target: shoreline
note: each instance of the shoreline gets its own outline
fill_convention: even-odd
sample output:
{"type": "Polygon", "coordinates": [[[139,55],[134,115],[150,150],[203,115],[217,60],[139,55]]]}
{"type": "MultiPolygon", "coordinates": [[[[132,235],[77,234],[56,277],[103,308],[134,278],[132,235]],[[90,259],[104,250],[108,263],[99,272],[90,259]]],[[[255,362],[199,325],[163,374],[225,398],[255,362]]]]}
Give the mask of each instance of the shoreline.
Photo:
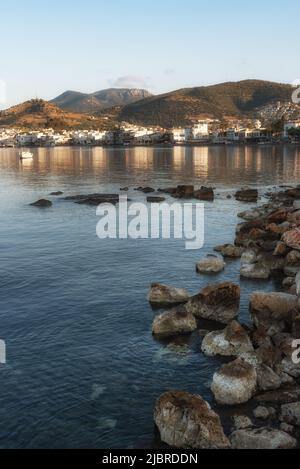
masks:
{"type": "Polygon", "coordinates": [[[93,145],[63,144],[51,146],[35,145],[12,146],[10,145],[0,145],[0,149],[9,149],[21,150],[22,148],[33,149],[46,148],[44,149],[67,148],[104,148],[102,149],[119,148],[127,149],[136,148],[198,148],[207,147],[211,148],[228,147],[235,147],[244,148],[248,147],[263,148],[272,146],[273,147],[300,147],[300,142],[295,143],[289,142],[271,142],[267,143],[196,143],[170,144],[166,143],[156,144],[145,144],[123,145],[107,145],[101,144],[97,145],[93,145]]]}
{"type": "Polygon", "coordinates": [[[295,352],[294,342],[300,339],[300,228],[300,186],[285,190],[281,188],[268,194],[269,202],[261,206],[257,205],[259,195],[250,189],[243,200],[256,205],[238,215],[241,220],[237,225],[235,239],[232,245],[217,246],[214,251],[219,254],[209,256],[196,265],[200,275],[212,275],[226,269],[226,258],[241,262],[240,273],[242,278],[267,281],[276,276],[282,276],[282,287],[275,292],[267,292],[263,289],[252,293],[249,299],[250,325],[239,323],[240,301],[240,286],[230,282],[219,284],[212,283],[197,295],[190,297],[186,291],[158,284],[152,284],[148,299],[153,307],[165,305],[164,312],[155,317],[152,331],[155,338],[178,337],[196,332],[202,336],[201,352],[206,356],[223,358],[223,365],[212,377],[211,391],[214,403],[212,409],[201,396],[179,391],[169,391],[158,397],[154,412],[154,419],[163,443],[183,449],[187,446],[196,449],[212,448],[253,449],[299,448],[300,404],[300,364],[294,362],[295,352]],[[209,330],[199,330],[200,322],[207,319],[215,321],[217,327],[212,324],[209,330]],[[195,421],[198,430],[191,434],[188,430],[195,421]]]}

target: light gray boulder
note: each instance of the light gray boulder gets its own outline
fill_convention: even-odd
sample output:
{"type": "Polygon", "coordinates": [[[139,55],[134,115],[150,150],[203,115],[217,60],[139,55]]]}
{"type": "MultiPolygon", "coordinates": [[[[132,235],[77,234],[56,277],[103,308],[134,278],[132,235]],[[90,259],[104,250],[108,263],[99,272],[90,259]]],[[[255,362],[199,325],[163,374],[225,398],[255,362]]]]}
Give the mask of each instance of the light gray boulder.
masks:
{"type": "Polygon", "coordinates": [[[202,345],[202,350],[205,355],[210,356],[215,356],[219,355],[224,356],[238,356],[244,353],[250,352],[254,350],[252,343],[245,329],[236,321],[232,321],[227,327],[224,331],[214,331],[206,335],[203,340],[202,345]]]}
{"type": "Polygon", "coordinates": [[[218,273],[224,270],[226,265],[224,261],[224,259],[219,256],[212,254],[208,255],[208,256],[197,263],[196,269],[198,273],[207,274],[213,274],[218,273]]]}
{"type": "Polygon", "coordinates": [[[220,367],[222,368],[214,374],[211,389],[218,404],[231,406],[245,403],[249,401],[255,394],[257,387],[257,376],[256,369],[252,366],[240,359],[220,367]]]}
{"type": "Polygon", "coordinates": [[[254,429],[246,429],[237,431],[232,434],[230,439],[232,445],[232,449],[237,449],[242,450],[244,449],[263,450],[272,449],[270,450],[279,449],[292,449],[296,447],[297,441],[288,434],[280,430],[264,427],[266,428],[254,429]]]}

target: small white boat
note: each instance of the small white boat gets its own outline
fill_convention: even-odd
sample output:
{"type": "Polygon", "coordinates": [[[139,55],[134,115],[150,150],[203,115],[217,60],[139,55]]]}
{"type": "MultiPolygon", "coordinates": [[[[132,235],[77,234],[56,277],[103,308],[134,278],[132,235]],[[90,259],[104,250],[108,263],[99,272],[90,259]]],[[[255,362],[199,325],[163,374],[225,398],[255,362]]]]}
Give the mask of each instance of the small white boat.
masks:
{"type": "Polygon", "coordinates": [[[33,153],[29,152],[30,151],[25,152],[23,151],[20,155],[20,160],[32,160],[33,158],[33,153]]]}

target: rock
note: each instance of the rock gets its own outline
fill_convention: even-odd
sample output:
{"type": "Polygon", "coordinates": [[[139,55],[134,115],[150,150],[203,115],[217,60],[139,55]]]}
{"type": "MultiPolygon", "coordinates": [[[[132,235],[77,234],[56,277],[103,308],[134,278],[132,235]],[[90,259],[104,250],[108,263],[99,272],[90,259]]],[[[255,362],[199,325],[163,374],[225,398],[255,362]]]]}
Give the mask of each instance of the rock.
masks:
{"type": "Polygon", "coordinates": [[[255,326],[264,328],[268,335],[273,335],[284,330],[287,322],[292,322],[294,317],[297,315],[297,297],[295,296],[284,293],[273,293],[255,292],[251,295],[250,302],[250,309],[255,326]]]}
{"type": "Polygon", "coordinates": [[[249,428],[253,427],[253,423],[250,418],[244,415],[235,415],[233,418],[234,422],[234,426],[235,430],[237,430],[249,428]]]}
{"type": "Polygon", "coordinates": [[[299,199],[300,197],[300,188],[298,187],[296,188],[292,188],[285,191],[286,198],[287,197],[295,199],[299,199]]]}
{"type": "Polygon", "coordinates": [[[254,189],[242,189],[235,194],[236,200],[244,202],[249,202],[253,203],[257,202],[258,198],[258,190],[254,189]]]}
{"type": "Polygon", "coordinates": [[[154,419],[160,433],[161,440],[168,445],[175,448],[190,449],[225,449],[230,447],[230,443],[225,434],[219,417],[201,397],[184,392],[167,392],[160,397],[156,403],[154,414],[154,419]]]}
{"type": "Polygon", "coordinates": [[[217,256],[211,254],[197,263],[197,272],[206,274],[207,273],[218,273],[224,270],[226,265],[223,259],[217,256]]]}
{"type": "Polygon", "coordinates": [[[198,318],[206,319],[222,323],[223,324],[229,324],[232,320],[238,316],[240,301],[240,287],[230,282],[226,282],[218,285],[209,286],[201,290],[199,294],[191,298],[189,302],[186,305],[186,309],[198,318]]]}
{"type": "Polygon", "coordinates": [[[238,214],[238,217],[243,219],[247,221],[255,220],[255,219],[259,218],[261,214],[259,210],[248,210],[250,211],[245,211],[238,214]]]}
{"type": "Polygon", "coordinates": [[[220,252],[224,258],[225,257],[232,258],[232,259],[239,258],[241,257],[244,251],[244,248],[235,246],[230,244],[226,244],[223,246],[218,246],[213,249],[217,252],[220,252]]]}
{"type": "Polygon", "coordinates": [[[190,299],[190,295],[185,289],[177,288],[170,286],[162,285],[164,284],[153,283],[148,296],[148,300],[153,307],[159,308],[166,307],[170,307],[186,303],[190,299]]]}
{"type": "Polygon", "coordinates": [[[177,188],[165,188],[161,189],[158,189],[158,193],[159,192],[171,195],[175,194],[177,190],[177,188]]]}
{"type": "Polygon", "coordinates": [[[171,195],[176,198],[193,198],[194,196],[194,186],[190,185],[179,185],[176,190],[176,192],[171,195]]]}
{"type": "Polygon", "coordinates": [[[65,200],[69,201],[73,201],[77,204],[96,206],[100,205],[101,204],[111,204],[115,205],[120,202],[119,201],[119,195],[117,194],[100,194],[94,193],[96,194],[82,195],[70,196],[65,198],[65,200]]]}
{"type": "Polygon", "coordinates": [[[166,199],[164,197],[160,197],[150,196],[148,197],[147,198],[147,202],[150,203],[161,203],[165,201],[166,199]]]}
{"type": "Polygon", "coordinates": [[[291,435],[293,435],[294,431],[294,427],[293,426],[286,423],[281,423],[280,428],[280,430],[291,435]]]}
{"type": "Polygon", "coordinates": [[[63,195],[63,192],[59,191],[55,192],[53,192],[49,195],[52,196],[58,196],[63,195]]]}
{"type": "Polygon", "coordinates": [[[299,226],[300,222],[300,210],[296,210],[288,214],[287,221],[292,224],[299,226]]]}
{"type": "Polygon", "coordinates": [[[260,391],[267,391],[276,390],[280,388],[281,386],[281,380],[279,376],[269,367],[267,365],[261,364],[257,369],[257,379],[258,387],[260,391]]]}
{"type": "Polygon", "coordinates": [[[284,404],[298,401],[300,398],[300,386],[288,386],[286,388],[257,395],[254,399],[261,403],[284,404]]]}
{"type": "Polygon", "coordinates": [[[282,238],[282,241],[289,247],[296,250],[300,250],[300,228],[296,228],[296,229],[289,231],[284,234],[282,238]]]}
{"type": "Polygon", "coordinates": [[[283,207],[280,208],[274,211],[270,214],[268,215],[267,219],[269,223],[274,223],[277,225],[287,221],[287,219],[289,211],[287,208],[283,207]]]}
{"type": "Polygon", "coordinates": [[[214,356],[218,355],[225,356],[239,356],[240,354],[249,352],[254,350],[250,339],[245,329],[236,321],[232,321],[227,327],[224,331],[215,331],[210,333],[206,335],[202,343],[202,352],[208,356],[214,356]]]}
{"type": "Polygon", "coordinates": [[[29,205],[40,208],[48,208],[52,207],[52,202],[48,200],[44,199],[41,199],[29,205]]]}
{"type": "Polygon", "coordinates": [[[300,363],[298,364],[294,363],[291,357],[287,358],[284,358],[281,363],[282,372],[290,376],[295,379],[300,378],[300,363]]]}
{"type": "Polygon", "coordinates": [[[280,430],[264,427],[266,428],[252,429],[246,429],[237,431],[232,434],[230,438],[232,446],[232,449],[237,449],[241,450],[245,449],[258,450],[265,450],[272,449],[270,450],[281,449],[292,449],[296,447],[297,441],[288,434],[280,430]]]}
{"type": "Polygon", "coordinates": [[[238,357],[241,359],[245,362],[251,365],[256,369],[262,364],[261,360],[258,356],[255,350],[252,352],[243,353],[238,357]]]}
{"type": "Polygon", "coordinates": [[[255,251],[250,249],[248,249],[242,254],[241,259],[241,263],[244,264],[252,264],[256,263],[257,259],[257,255],[255,251]]]}
{"type": "Polygon", "coordinates": [[[267,365],[267,367],[273,368],[276,364],[280,363],[282,356],[281,350],[274,346],[270,338],[268,336],[267,339],[263,340],[256,351],[257,356],[259,357],[262,363],[262,364],[267,365]]]}
{"type": "Polygon", "coordinates": [[[201,189],[194,192],[194,198],[204,201],[214,201],[214,199],[215,197],[213,188],[209,188],[202,186],[201,189]]]}
{"type": "Polygon", "coordinates": [[[271,269],[265,266],[261,263],[256,263],[254,264],[243,264],[240,269],[240,273],[241,277],[247,278],[250,279],[261,279],[268,280],[271,274],[271,269]]]}
{"type": "Polygon", "coordinates": [[[294,250],[293,250],[289,252],[286,257],[286,265],[291,266],[298,266],[300,271],[300,251],[294,250]]]}
{"type": "Polygon", "coordinates": [[[262,420],[268,420],[270,417],[270,413],[268,409],[268,408],[262,406],[258,406],[253,412],[255,418],[262,420]]]}
{"type": "Polygon", "coordinates": [[[296,403],[285,404],[281,406],[281,415],[280,417],[282,421],[288,424],[294,425],[299,427],[300,425],[300,402],[294,402],[296,403]]]}
{"type": "Polygon", "coordinates": [[[288,253],[290,249],[291,248],[288,248],[286,244],[281,241],[280,240],[277,244],[273,254],[275,256],[286,256],[288,253]]]}
{"type": "Polygon", "coordinates": [[[295,286],[295,278],[293,277],[287,277],[283,280],[282,285],[285,288],[291,288],[294,284],[295,286]]]}
{"type": "Polygon", "coordinates": [[[287,333],[279,333],[272,337],[273,342],[277,350],[281,352],[285,357],[291,358],[292,355],[295,349],[293,347],[294,338],[289,334],[287,333]]]}
{"type": "Polygon", "coordinates": [[[124,192],[128,192],[129,190],[129,188],[127,187],[123,187],[125,188],[120,188],[120,191],[124,192]]]}
{"type": "Polygon", "coordinates": [[[161,338],[165,338],[174,336],[182,334],[188,334],[194,332],[197,328],[197,322],[195,318],[192,314],[187,312],[183,307],[178,307],[178,308],[162,314],[158,316],[154,319],[153,326],[152,330],[153,334],[161,338]]]}
{"type": "Polygon", "coordinates": [[[255,368],[247,363],[240,359],[220,367],[222,368],[214,374],[213,381],[211,389],[218,404],[225,405],[236,405],[246,403],[252,398],[256,391],[257,383],[257,374],[255,368]]]}

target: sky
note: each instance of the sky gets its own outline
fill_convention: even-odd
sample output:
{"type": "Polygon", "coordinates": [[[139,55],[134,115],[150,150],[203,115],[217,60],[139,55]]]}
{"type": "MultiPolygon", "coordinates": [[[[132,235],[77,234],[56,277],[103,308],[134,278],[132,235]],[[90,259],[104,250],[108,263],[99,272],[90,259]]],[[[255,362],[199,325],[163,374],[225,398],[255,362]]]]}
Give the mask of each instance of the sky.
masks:
{"type": "Polygon", "coordinates": [[[11,0],[0,5],[0,107],[4,108],[34,97],[51,99],[67,90],[90,92],[112,87],[124,87],[145,88],[157,94],[185,87],[198,86],[252,78],[291,83],[300,78],[298,23],[300,14],[300,0],[270,1],[253,0],[247,3],[231,0],[204,1],[200,0],[83,0],[11,0]]]}

